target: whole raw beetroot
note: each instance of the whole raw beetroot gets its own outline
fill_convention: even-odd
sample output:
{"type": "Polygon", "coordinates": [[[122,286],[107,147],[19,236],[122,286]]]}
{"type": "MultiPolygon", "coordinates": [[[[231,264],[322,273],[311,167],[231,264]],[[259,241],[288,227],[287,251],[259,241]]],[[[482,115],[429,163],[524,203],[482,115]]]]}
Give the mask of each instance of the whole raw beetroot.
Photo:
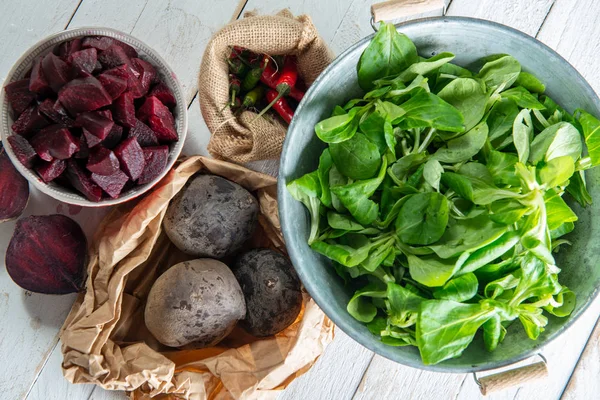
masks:
{"type": "Polygon", "coordinates": [[[17,221],[15,231],[10,241],[6,254],[6,268],[13,281],[23,288],[33,292],[49,294],[65,294],[79,291],[84,283],[84,279],[87,250],[87,244],[85,235],[78,224],[70,218],[62,215],[50,215],[48,216],[30,216],[17,221]]]}

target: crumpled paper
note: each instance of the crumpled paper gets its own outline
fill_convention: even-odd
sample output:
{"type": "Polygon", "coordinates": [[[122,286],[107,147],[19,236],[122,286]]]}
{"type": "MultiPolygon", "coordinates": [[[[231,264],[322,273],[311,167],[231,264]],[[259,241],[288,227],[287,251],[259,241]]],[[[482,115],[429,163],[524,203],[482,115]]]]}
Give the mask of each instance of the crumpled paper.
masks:
{"type": "Polygon", "coordinates": [[[256,195],[260,205],[259,225],[248,248],[269,247],[285,252],[277,210],[276,179],[227,162],[196,156],[182,161],[147,195],[136,201],[129,202],[114,209],[101,224],[91,246],[86,291],[78,297],[61,331],[64,376],[72,383],[94,383],[106,389],[128,391],[132,399],[162,398],[208,399],[273,399],[295,379],[309,369],[333,338],[334,326],[308,295],[304,294],[303,309],[294,324],[272,338],[257,339],[237,328],[215,348],[182,350],[166,347],[155,340],[142,322],[145,299],[155,279],[169,267],[179,262],[193,258],[180,252],[162,232],[161,224],[170,200],[179,192],[190,177],[201,170],[224,177],[241,185],[256,195]]]}

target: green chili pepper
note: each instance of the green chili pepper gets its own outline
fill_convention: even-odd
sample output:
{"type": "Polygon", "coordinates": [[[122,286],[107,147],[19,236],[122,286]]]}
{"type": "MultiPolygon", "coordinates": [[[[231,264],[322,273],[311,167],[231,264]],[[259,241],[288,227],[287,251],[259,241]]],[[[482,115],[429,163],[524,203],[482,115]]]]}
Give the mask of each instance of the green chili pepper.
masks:
{"type": "Polygon", "coordinates": [[[229,69],[231,73],[241,78],[244,76],[247,70],[247,67],[241,59],[237,58],[235,59],[231,59],[227,60],[227,61],[229,65],[229,69]]]}
{"type": "Polygon", "coordinates": [[[246,92],[248,92],[255,88],[259,81],[263,71],[262,68],[254,68],[249,71],[244,78],[242,82],[242,90],[246,92]]]}
{"type": "Polygon", "coordinates": [[[257,86],[245,95],[245,96],[242,103],[243,107],[248,108],[253,106],[260,100],[261,100],[264,94],[264,87],[262,86],[257,86]]]}

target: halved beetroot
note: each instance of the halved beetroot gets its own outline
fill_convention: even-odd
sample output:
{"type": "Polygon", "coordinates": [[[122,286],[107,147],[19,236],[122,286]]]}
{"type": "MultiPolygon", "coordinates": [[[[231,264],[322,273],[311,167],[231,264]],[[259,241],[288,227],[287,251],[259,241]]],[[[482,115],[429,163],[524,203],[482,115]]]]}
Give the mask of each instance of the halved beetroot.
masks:
{"type": "Polygon", "coordinates": [[[113,70],[107,71],[98,75],[98,79],[103,86],[109,94],[113,100],[117,98],[127,89],[128,85],[128,81],[127,77],[120,76],[116,73],[108,73],[113,70]]]}
{"type": "Polygon", "coordinates": [[[44,95],[51,94],[52,90],[49,85],[44,73],[42,66],[42,62],[43,58],[39,56],[34,62],[31,72],[29,83],[29,90],[32,92],[44,95]]]}
{"type": "Polygon", "coordinates": [[[157,98],[165,105],[170,108],[174,107],[176,104],[176,100],[172,92],[168,86],[164,82],[160,82],[154,86],[149,92],[149,96],[153,96],[157,98]]]}
{"type": "Polygon", "coordinates": [[[16,133],[28,137],[35,131],[45,127],[50,124],[46,118],[41,114],[38,107],[34,105],[25,110],[13,124],[11,129],[16,133]]]}
{"type": "Polygon", "coordinates": [[[144,152],[135,138],[129,138],[120,143],[114,150],[115,154],[120,162],[121,168],[133,181],[137,180],[144,170],[145,164],[144,152]]]}
{"type": "Polygon", "coordinates": [[[82,288],[84,281],[87,250],[87,241],[84,233],[78,224],[71,218],[56,214],[47,216],[31,216],[23,218],[18,221],[6,253],[6,267],[8,273],[15,283],[24,289],[34,292],[49,294],[64,294],[77,292],[82,288]]]}
{"type": "Polygon", "coordinates": [[[115,123],[111,131],[103,142],[103,146],[109,149],[114,149],[121,141],[123,134],[123,127],[115,123]]]}
{"type": "Polygon", "coordinates": [[[123,189],[123,188],[129,179],[126,174],[121,171],[122,170],[117,169],[115,173],[109,176],[92,173],[91,178],[97,185],[101,187],[103,191],[107,193],[111,198],[118,198],[123,189]]]}
{"type": "Polygon", "coordinates": [[[102,36],[98,36],[94,37],[90,36],[83,39],[82,47],[85,48],[93,47],[100,51],[103,51],[114,45],[121,47],[129,58],[133,58],[138,56],[137,52],[134,48],[129,45],[118,40],[113,38],[102,36]]]}
{"type": "Polygon", "coordinates": [[[144,59],[134,58],[132,61],[133,69],[137,72],[139,76],[138,80],[139,84],[134,88],[132,88],[133,96],[137,98],[143,97],[149,91],[151,84],[153,84],[157,78],[157,74],[155,68],[149,63],[143,60],[144,59]]]}
{"type": "Polygon", "coordinates": [[[77,38],[60,44],[58,50],[58,56],[65,61],[69,60],[69,58],[72,54],[81,50],[82,46],[82,38],[77,38]]]}
{"type": "MultiPolygon", "coordinates": [[[[82,134],[79,138],[79,149],[80,150],[75,153],[74,153],[73,157],[79,159],[85,159],[89,157],[89,152],[90,148],[88,144],[88,140],[86,135],[86,131],[82,128],[82,134]]],[[[87,135],[90,136],[96,140],[100,140],[95,136],[93,135],[88,132],[87,135]]]]}
{"type": "Polygon", "coordinates": [[[150,127],[155,133],[159,141],[177,141],[178,137],[173,116],[168,108],[157,98],[152,96],[146,98],[145,102],[139,109],[137,114],[138,118],[144,122],[147,122],[150,127]]]}
{"type": "Polygon", "coordinates": [[[68,116],[67,112],[59,101],[54,101],[50,97],[39,104],[39,111],[52,121],[56,123],[70,128],[75,126],[75,122],[72,118],[68,116]]]}
{"type": "Polygon", "coordinates": [[[131,128],[135,126],[136,122],[136,115],[134,103],[134,99],[131,92],[125,92],[118,98],[114,101],[113,106],[113,112],[115,121],[123,126],[131,128]]]}
{"type": "Polygon", "coordinates": [[[8,137],[8,141],[12,147],[13,151],[21,163],[28,168],[32,168],[33,164],[37,157],[37,154],[33,148],[27,140],[23,136],[17,135],[12,135],[8,137]]]}
{"type": "Polygon", "coordinates": [[[103,51],[98,55],[98,59],[104,68],[108,69],[116,67],[120,65],[132,66],[131,59],[127,55],[124,49],[117,45],[110,45],[107,49],[103,51]]]}
{"type": "Polygon", "coordinates": [[[159,144],[158,140],[154,132],[145,124],[141,121],[136,119],[136,125],[129,130],[128,137],[131,138],[136,138],[140,146],[144,147],[151,146],[155,146],[159,144]]]}
{"type": "Polygon", "coordinates": [[[90,177],[77,163],[74,159],[69,159],[67,162],[66,176],[73,187],[81,193],[88,199],[96,202],[101,200],[102,196],[102,189],[93,182],[90,177]]]}
{"type": "Polygon", "coordinates": [[[29,186],[27,181],[16,169],[9,158],[0,141],[0,223],[20,216],[27,204],[29,197],[29,186]]]}
{"type": "Polygon", "coordinates": [[[147,147],[143,149],[145,163],[145,167],[137,182],[139,186],[150,182],[160,175],[165,169],[167,165],[169,153],[169,147],[165,145],[161,146],[147,147]]]}
{"type": "Polygon", "coordinates": [[[96,66],[97,58],[97,50],[94,48],[90,48],[78,51],[77,51],[69,55],[68,60],[71,64],[74,71],[77,75],[81,72],[85,72],[91,74],[94,70],[96,66]]]}
{"type": "Polygon", "coordinates": [[[52,181],[61,175],[66,169],[66,160],[55,159],[49,162],[42,161],[40,165],[36,166],[35,170],[44,182],[48,183],[52,181]]]}
{"type": "Polygon", "coordinates": [[[73,115],[83,112],[92,111],[110,104],[112,100],[110,96],[99,81],[95,78],[91,76],[85,78],[75,79],[66,84],[59,92],[58,98],[67,110],[73,115]]]}
{"type": "Polygon", "coordinates": [[[102,146],[96,146],[90,153],[86,167],[90,171],[99,175],[108,176],[115,174],[119,169],[119,161],[115,155],[112,151],[102,146]]]}
{"type": "MultiPolygon", "coordinates": [[[[78,115],[75,122],[78,126],[84,128],[88,132],[96,136],[101,141],[105,139],[113,128],[114,122],[97,112],[86,112],[78,115]]],[[[87,144],[90,144],[92,148],[93,146],[91,142],[87,144]]]]}
{"type": "Polygon", "coordinates": [[[4,87],[8,101],[13,109],[15,119],[19,117],[28,107],[32,103],[35,98],[35,94],[29,90],[29,79],[21,79],[23,80],[16,81],[9,84],[4,87]]]}
{"type": "MultiPolygon", "coordinates": [[[[58,92],[70,79],[69,67],[66,63],[53,53],[48,53],[43,59],[41,64],[42,66],[43,74],[49,85],[54,92],[58,92]]],[[[33,76],[33,70],[32,72],[32,78],[33,76]]]]}

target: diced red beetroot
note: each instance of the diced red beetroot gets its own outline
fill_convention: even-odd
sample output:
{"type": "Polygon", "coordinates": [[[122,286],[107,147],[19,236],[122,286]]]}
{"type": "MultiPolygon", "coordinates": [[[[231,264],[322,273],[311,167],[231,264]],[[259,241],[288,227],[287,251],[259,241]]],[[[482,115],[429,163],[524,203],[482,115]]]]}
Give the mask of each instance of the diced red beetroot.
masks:
{"type": "MultiPolygon", "coordinates": [[[[73,157],[79,159],[85,159],[89,157],[89,148],[87,138],[85,135],[86,130],[81,130],[84,132],[79,138],[79,149],[80,150],[75,153],[74,153],[73,157]]],[[[88,133],[89,136],[91,136],[97,140],[99,139],[95,137],[95,136],[88,133]]]]}
{"type": "Polygon", "coordinates": [[[129,138],[120,143],[115,149],[114,152],[120,162],[121,168],[133,181],[137,180],[142,173],[145,165],[144,154],[139,144],[135,138],[129,138]]]}
{"type": "Polygon", "coordinates": [[[107,109],[103,110],[99,110],[95,111],[95,113],[103,117],[111,120],[112,122],[113,120],[113,118],[111,110],[107,109]]]}
{"type": "Polygon", "coordinates": [[[133,137],[137,139],[138,143],[143,147],[151,146],[155,146],[159,144],[158,140],[154,132],[145,124],[141,121],[136,119],[136,125],[129,130],[128,136],[129,138],[133,137]]]}
{"type": "Polygon", "coordinates": [[[149,96],[153,96],[157,98],[165,105],[170,108],[176,106],[176,100],[172,92],[166,84],[162,82],[160,82],[153,87],[149,93],[149,96]]]}
{"type": "Polygon", "coordinates": [[[127,78],[121,77],[114,74],[109,74],[105,72],[99,75],[98,79],[104,87],[109,94],[113,100],[120,96],[128,87],[128,83],[127,78]]]}
{"type": "Polygon", "coordinates": [[[68,56],[68,60],[71,64],[73,69],[77,74],[82,71],[91,74],[94,70],[96,66],[97,58],[97,50],[94,48],[90,48],[75,52],[68,56]]]}
{"type": "Polygon", "coordinates": [[[29,195],[29,185],[27,181],[14,166],[4,148],[2,142],[0,142],[0,222],[2,222],[16,218],[20,216],[28,203],[29,195]]]}
{"type": "Polygon", "coordinates": [[[58,49],[58,56],[65,61],[69,60],[69,58],[72,54],[81,50],[82,38],[77,38],[66,42],[61,43],[58,49]]]}
{"type": "Polygon", "coordinates": [[[114,124],[113,121],[103,116],[96,112],[86,112],[78,115],[75,121],[76,125],[81,127],[101,140],[103,140],[107,137],[111,130],[114,124]]]}
{"type": "Polygon", "coordinates": [[[61,103],[48,98],[39,104],[39,111],[51,120],[51,121],[69,128],[75,126],[75,121],[67,115],[66,110],[63,108],[61,103]]]}
{"type": "Polygon", "coordinates": [[[31,139],[30,143],[42,160],[51,161],[55,158],[62,159],[69,159],[73,154],[79,150],[78,140],[74,138],[68,129],[60,126],[61,125],[53,125],[42,130],[31,139]]]}
{"type": "Polygon", "coordinates": [[[161,146],[147,147],[143,149],[145,163],[145,167],[137,182],[139,186],[150,182],[160,175],[165,169],[167,165],[169,153],[169,147],[165,145],[161,146]]]}
{"type": "Polygon", "coordinates": [[[121,65],[106,71],[101,74],[106,75],[113,76],[127,81],[127,90],[132,91],[139,92],[141,91],[140,84],[138,77],[139,75],[134,69],[127,65],[121,65]]]}
{"type": "Polygon", "coordinates": [[[45,77],[42,66],[42,56],[34,61],[29,82],[29,91],[40,94],[51,94],[52,90],[49,85],[47,80],[45,77]]]}
{"type": "Polygon", "coordinates": [[[114,174],[118,171],[120,166],[119,161],[115,155],[112,151],[102,146],[96,146],[90,153],[86,167],[90,171],[97,174],[107,176],[114,174]]]}
{"type": "Polygon", "coordinates": [[[138,110],[138,118],[144,122],[147,122],[150,127],[155,133],[159,141],[174,141],[178,140],[178,136],[176,130],[173,116],[168,108],[154,96],[150,96],[138,110]]]}
{"type": "Polygon", "coordinates": [[[75,79],[65,85],[60,91],[58,95],[59,100],[72,115],[87,111],[92,111],[110,104],[112,100],[110,96],[99,81],[93,77],[86,77],[88,78],[75,79]]]}
{"type": "Polygon", "coordinates": [[[113,113],[115,121],[123,126],[131,128],[135,126],[136,122],[134,99],[130,92],[125,92],[118,98],[114,101],[113,106],[113,113]]]}
{"type": "Polygon", "coordinates": [[[37,154],[33,148],[27,140],[23,136],[17,135],[12,135],[8,137],[8,141],[12,147],[13,151],[21,163],[28,168],[32,167],[34,162],[37,157],[37,154]]]}
{"type": "Polygon", "coordinates": [[[84,137],[88,148],[92,148],[102,142],[102,139],[94,135],[88,131],[84,128],[82,129],[83,133],[82,137],[84,137]]]}
{"type": "Polygon", "coordinates": [[[102,189],[93,182],[90,177],[77,163],[74,159],[69,159],[67,162],[67,172],[66,170],[67,177],[72,186],[87,198],[92,201],[100,201],[102,197],[102,189]]]}
{"type": "Polygon", "coordinates": [[[109,149],[114,149],[121,141],[123,134],[123,127],[117,124],[114,124],[113,128],[109,134],[103,142],[103,146],[109,149]]]}
{"type": "Polygon", "coordinates": [[[95,67],[93,73],[95,74],[101,72],[103,68],[101,63],[98,60],[95,65],[95,67]]]}
{"type": "Polygon", "coordinates": [[[14,112],[14,118],[18,118],[28,107],[32,103],[35,98],[35,94],[29,91],[29,79],[24,79],[22,80],[16,81],[9,84],[4,87],[8,101],[10,104],[14,112]]]}
{"type": "Polygon", "coordinates": [[[34,105],[25,110],[13,124],[11,129],[16,133],[27,137],[36,130],[43,128],[49,125],[49,123],[43,116],[39,111],[38,107],[34,105]]]}
{"type": "Polygon", "coordinates": [[[134,97],[137,98],[144,96],[149,90],[152,83],[154,83],[157,78],[157,74],[155,68],[149,63],[143,60],[144,59],[134,58],[132,62],[134,70],[138,72],[139,76],[138,80],[140,84],[136,86],[133,91],[134,97]]]}
{"type": "Polygon", "coordinates": [[[44,182],[48,183],[52,181],[62,174],[65,170],[67,165],[65,160],[55,159],[50,162],[41,161],[43,162],[35,168],[36,171],[41,178],[44,182]]]}
{"type": "Polygon", "coordinates": [[[131,59],[127,55],[123,48],[117,45],[110,45],[107,49],[99,53],[98,59],[105,69],[108,69],[116,67],[120,65],[125,65],[132,66],[131,59]]]}
{"type": "Polygon", "coordinates": [[[100,175],[92,172],[91,179],[99,186],[112,198],[118,198],[123,189],[123,188],[129,179],[127,175],[120,170],[118,168],[115,173],[109,176],[100,175]]]}
{"type": "Polygon", "coordinates": [[[138,55],[137,51],[131,46],[113,38],[102,36],[98,36],[94,37],[90,37],[83,38],[82,47],[85,48],[93,47],[100,51],[103,51],[107,49],[112,45],[116,45],[122,48],[125,52],[128,57],[131,58],[137,57],[138,55]]]}
{"type": "MultiPolygon", "coordinates": [[[[49,85],[54,92],[58,92],[69,80],[70,76],[69,71],[69,67],[66,63],[53,53],[49,53],[42,59],[42,66],[43,74],[49,85]]],[[[32,78],[33,76],[33,70],[32,72],[32,78]]]]}

